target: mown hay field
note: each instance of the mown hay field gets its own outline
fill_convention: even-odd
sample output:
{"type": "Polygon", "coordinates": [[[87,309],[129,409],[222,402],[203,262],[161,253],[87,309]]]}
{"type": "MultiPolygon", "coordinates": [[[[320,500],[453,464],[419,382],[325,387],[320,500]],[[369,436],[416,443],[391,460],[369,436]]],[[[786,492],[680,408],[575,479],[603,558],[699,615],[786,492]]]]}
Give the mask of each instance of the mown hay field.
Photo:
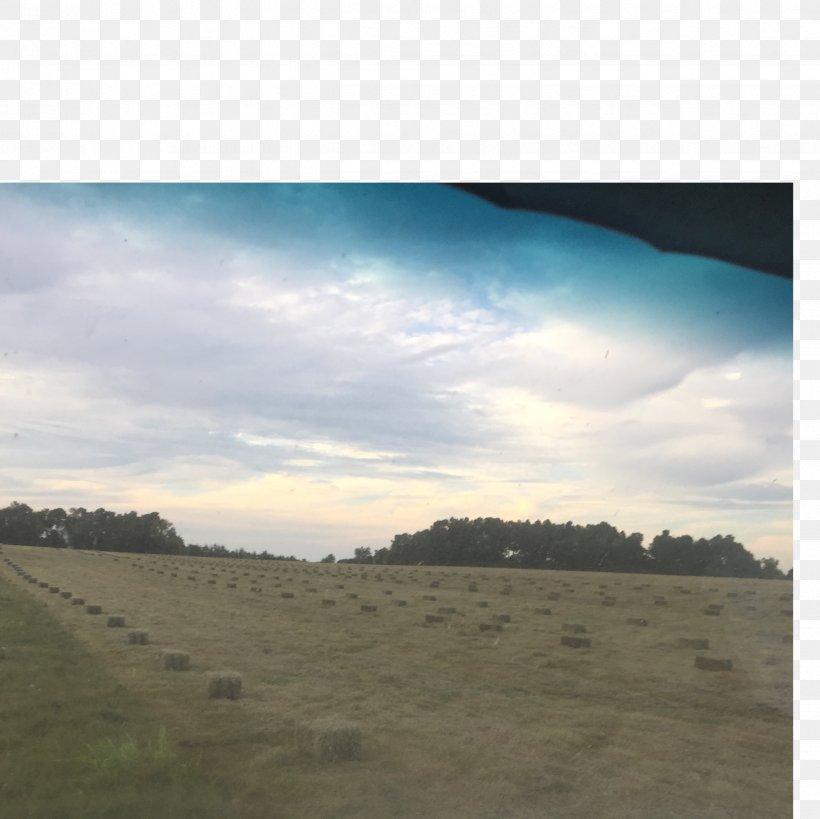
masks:
{"type": "Polygon", "coordinates": [[[462,568],[336,565],[100,553],[5,545],[0,554],[0,576],[34,596],[156,714],[157,722],[231,793],[236,817],[638,817],[777,817],[790,815],[792,784],[792,652],[791,583],[776,581],[462,568]],[[164,667],[167,652],[189,655],[180,671],[164,667]],[[214,678],[231,680],[226,696],[214,696],[214,678]],[[76,598],[101,608],[101,616],[89,615],[76,598]],[[108,627],[110,615],[124,616],[124,627],[108,627]],[[133,631],[147,632],[147,642],[128,640],[133,631]]]}

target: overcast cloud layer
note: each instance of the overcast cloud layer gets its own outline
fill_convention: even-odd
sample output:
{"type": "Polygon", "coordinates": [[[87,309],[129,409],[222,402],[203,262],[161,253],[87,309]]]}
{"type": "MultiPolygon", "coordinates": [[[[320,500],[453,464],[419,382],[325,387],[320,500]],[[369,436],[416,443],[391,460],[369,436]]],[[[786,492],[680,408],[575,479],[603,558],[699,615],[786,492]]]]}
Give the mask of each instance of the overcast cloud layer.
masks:
{"type": "Polygon", "coordinates": [[[753,552],[791,566],[791,284],[712,260],[656,252],[640,241],[564,219],[501,210],[444,186],[20,186],[0,190],[0,503],[161,512],[189,542],[216,542],[307,557],[349,556],[357,545],[386,546],[395,533],[423,528],[442,516],[491,516],[594,523],[604,520],[650,539],[664,528],[696,537],[732,533],[753,552]]]}

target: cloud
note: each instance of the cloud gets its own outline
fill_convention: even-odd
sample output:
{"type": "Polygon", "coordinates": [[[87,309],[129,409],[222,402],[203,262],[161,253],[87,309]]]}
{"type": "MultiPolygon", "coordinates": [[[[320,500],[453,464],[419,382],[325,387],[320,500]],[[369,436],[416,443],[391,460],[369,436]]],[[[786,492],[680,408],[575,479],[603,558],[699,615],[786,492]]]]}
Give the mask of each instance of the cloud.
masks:
{"type": "MultiPolygon", "coordinates": [[[[0,206],[9,219],[0,232],[11,249],[0,326],[0,438],[7,443],[0,483],[9,500],[36,498],[46,505],[157,509],[192,539],[260,546],[275,531],[287,542],[278,551],[308,548],[315,530],[322,557],[332,534],[350,553],[354,545],[385,544],[396,531],[422,528],[441,516],[545,517],[590,522],[606,519],[633,531],[718,523],[770,537],[776,516],[784,517],[791,470],[791,359],[766,341],[780,333],[738,331],[743,316],[756,328],[762,284],[731,319],[697,315],[691,280],[667,286],[644,274],[650,303],[678,295],[682,304],[636,320],[639,308],[603,274],[656,256],[625,241],[533,215],[492,220],[485,205],[445,190],[433,194],[401,189],[390,202],[383,191],[328,188],[255,190],[187,187],[115,188],[4,189],[0,206]]],[[[697,261],[694,279],[706,280],[708,267],[697,261]]],[[[625,281],[637,286],[640,271],[631,269],[625,281]]],[[[730,288],[717,294],[721,306],[733,296],[730,288]]],[[[662,269],[685,271],[685,259],[662,269]]]]}

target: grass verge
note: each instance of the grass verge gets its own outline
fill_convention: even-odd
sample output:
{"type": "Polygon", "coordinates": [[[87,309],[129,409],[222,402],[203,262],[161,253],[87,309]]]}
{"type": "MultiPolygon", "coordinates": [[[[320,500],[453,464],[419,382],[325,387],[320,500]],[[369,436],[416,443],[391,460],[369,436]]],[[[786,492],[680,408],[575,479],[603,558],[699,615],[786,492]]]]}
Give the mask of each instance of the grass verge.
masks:
{"type": "Polygon", "coordinates": [[[146,706],[110,677],[102,666],[50,617],[45,608],[0,579],[0,658],[0,802],[4,816],[28,819],[88,819],[144,817],[175,819],[208,819],[230,815],[222,794],[207,780],[194,761],[176,750],[164,727],[157,725],[146,706]]]}

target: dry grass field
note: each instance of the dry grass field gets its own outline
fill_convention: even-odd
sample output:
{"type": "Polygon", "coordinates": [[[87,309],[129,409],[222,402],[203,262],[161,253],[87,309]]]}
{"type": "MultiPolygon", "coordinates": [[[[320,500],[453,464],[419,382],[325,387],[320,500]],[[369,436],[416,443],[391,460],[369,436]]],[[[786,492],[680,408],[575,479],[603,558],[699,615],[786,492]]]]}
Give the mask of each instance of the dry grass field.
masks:
{"type": "Polygon", "coordinates": [[[228,797],[235,817],[467,817],[471,819],[547,817],[789,817],[792,809],[792,652],[791,583],[776,581],[432,567],[360,566],[186,558],[2,546],[0,577],[38,601],[140,702],[145,702],[176,748],[192,757],[228,797]],[[239,699],[209,698],[209,674],[225,670],[242,677],[239,699]],[[318,725],[344,739],[337,755],[318,752],[322,744],[297,741],[318,725]],[[189,668],[166,671],[160,654],[171,649],[190,655],[189,668]],[[730,671],[696,668],[696,656],[732,661],[730,671]],[[126,635],[135,629],[148,632],[147,644],[130,643],[126,635]],[[98,616],[71,602],[77,596],[102,608],[98,616]],[[565,636],[590,640],[587,647],[562,645],[565,636]],[[123,615],[126,627],[108,627],[109,615],[123,615]],[[362,750],[344,743],[359,730],[362,750]],[[708,640],[708,648],[694,648],[680,640],[708,640]]]}

